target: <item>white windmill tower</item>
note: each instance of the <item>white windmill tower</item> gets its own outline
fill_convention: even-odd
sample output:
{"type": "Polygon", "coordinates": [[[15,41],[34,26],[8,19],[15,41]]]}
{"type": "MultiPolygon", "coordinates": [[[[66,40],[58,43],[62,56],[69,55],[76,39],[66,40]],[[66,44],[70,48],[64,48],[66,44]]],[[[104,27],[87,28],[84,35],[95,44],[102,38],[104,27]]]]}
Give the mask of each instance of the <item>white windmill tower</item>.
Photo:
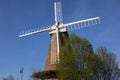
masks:
{"type": "Polygon", "coordinates": [[[59,2],[55,2],[54,5],[55,23],[53,26],[45,27],[41,28],[43,29],[37,29],[39,28],[31,30],[20,33],[19,37],[22,37],[34,34],[43,32],[48,31],[51,36],[51,43],[48,55],[49,55],[48,60],[47,58],[46,64],[45,71],[55,70],[56,69],[54,64],[58,61],[59,61],[59,52],[62,45],[60,44],[65,43],[66,40],[64,39],[68,37],[67,32],[69,30],[71,30],[83,28],[98,24],[100,23],[100,17],[96,17],[83,20],[78,21],[65,24],[62,23],[62,12],[61,3],[59,2]],[[63,39],[62,40],[60,36],[62,36],[63,39]]]}

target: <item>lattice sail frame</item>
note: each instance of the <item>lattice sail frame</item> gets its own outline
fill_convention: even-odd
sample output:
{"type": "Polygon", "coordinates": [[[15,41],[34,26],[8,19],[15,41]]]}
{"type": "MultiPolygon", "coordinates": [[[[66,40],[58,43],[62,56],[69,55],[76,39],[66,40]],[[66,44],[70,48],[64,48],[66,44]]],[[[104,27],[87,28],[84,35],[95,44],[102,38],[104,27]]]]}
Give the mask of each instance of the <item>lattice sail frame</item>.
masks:
{"type": "Polygon", "coordinates": [[[55,14],[54,12],[55,16],[55,22],[62,22],[63,21],[62,12],[62,7],[61,2],[55,2],[54,4],[54,8],[55,14]]]}

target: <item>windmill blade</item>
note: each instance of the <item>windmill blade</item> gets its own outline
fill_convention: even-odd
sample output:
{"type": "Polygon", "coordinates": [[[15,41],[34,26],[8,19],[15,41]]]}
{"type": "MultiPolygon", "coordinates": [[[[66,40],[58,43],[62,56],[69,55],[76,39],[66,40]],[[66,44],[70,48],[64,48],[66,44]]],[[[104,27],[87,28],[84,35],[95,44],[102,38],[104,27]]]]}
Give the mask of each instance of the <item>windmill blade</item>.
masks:
{"type": "Polygon", "coordinates": [[[52,28],[50,27],[41,27],[43,28],[38,28],[26,31],[20,33],[19,37],[22,37],[34,34],[42,32],[48,31],[52,28]]]}
{"type": "Polygon", "coordinates": [[[101,17],[93,17],[95,18],[91,18],[87,19],[74,22],[66,24],[64,24],[65,28],[66,26],[68,30],[72,30],[81,28],[88,27],[93,25],[100,24],[101,23],[100,18],[101,17]]]}
{"type": "Polygon", "coordinates": [[[62,9],[61,2],[55,2],[54,4],[55,16],[55,22],[57,23],[58,22],[62,22],[63,20],[62,13],[62,9]]]}

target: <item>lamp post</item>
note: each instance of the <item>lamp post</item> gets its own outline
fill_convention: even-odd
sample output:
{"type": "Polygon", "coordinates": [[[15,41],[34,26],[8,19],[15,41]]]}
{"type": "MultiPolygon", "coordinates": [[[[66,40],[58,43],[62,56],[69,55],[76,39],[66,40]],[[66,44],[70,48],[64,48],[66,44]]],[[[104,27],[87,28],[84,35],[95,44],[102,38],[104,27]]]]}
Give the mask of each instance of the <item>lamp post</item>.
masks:
{"type": "Polygon", "coordinates": [[[20,71],[21,76],[21,80],[23,80],[23,69],[24,69],[23,67],[20,71]]]}

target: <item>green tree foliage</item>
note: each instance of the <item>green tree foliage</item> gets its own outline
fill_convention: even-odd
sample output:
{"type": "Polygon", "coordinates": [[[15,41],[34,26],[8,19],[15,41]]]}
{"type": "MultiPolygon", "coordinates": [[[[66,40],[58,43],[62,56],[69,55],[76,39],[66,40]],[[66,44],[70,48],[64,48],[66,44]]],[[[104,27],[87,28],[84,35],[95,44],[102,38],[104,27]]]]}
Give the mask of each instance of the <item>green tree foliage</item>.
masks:
{"type": "Polygon", "coordinates": [[[85,74],[86,66],[87,65],[89,58],[91,52],[92,55],[93,51],[92,46],[90,44],[88,40],[84,39],[79,37],[74,34],[72,34],[65,45],[62,49],[60,53],[60,61],[58,65],[57,66],[58,70],[59,74],[58,72],[58,77],[62,80],[80,80],[84,78],[85,78],[86,74],[85,76],[86,72],[85,74]]]}
{"type": "Polygon", "coordinates": [[[94,54],[93,49],[89,41],[83,38],[81,38],[77,36],[74,34],[72,34],[68,40],[65,45],[61,50],[60,53],[60,60],[58,65],[57,63],[58,74],[58,78],[61,80],[119,80],[120,75],[120,71],[118,67],[118,65],[116,61],[116,57],[113,53],[108,51],[107,49],[102,47],[97,49],[95,53],[94,54]]]}

